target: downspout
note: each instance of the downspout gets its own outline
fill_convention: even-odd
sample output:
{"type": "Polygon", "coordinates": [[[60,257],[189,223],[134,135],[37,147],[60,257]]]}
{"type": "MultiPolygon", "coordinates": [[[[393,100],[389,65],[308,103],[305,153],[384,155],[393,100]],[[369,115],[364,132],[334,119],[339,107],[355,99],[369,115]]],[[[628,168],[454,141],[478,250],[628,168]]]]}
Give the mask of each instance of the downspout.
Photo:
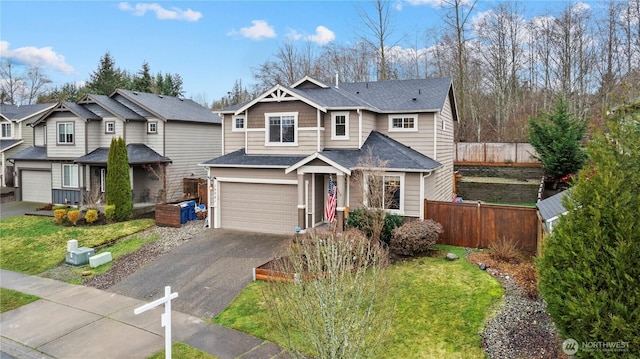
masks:
{"type": "Polygon", "coordinates": [[[362,147],[363,142],[362,141],[362,131],[363,131],[362,127],[363,121],[362,116],[362,112],[360,108],[357,109],[358,117],[358,122],[359,120],[358,127],[358,148],[361,149],[362,147]]]}
{"type": "Polygon", "coordinates": [[[433,170],[431,170],[425,175],[421,174],[420,179],[420,216],[421,220],[424,220],[425,215],[424,210],[424,202],[426,198],[425,187],[425,178],[429,177],[433,172],[433,170]]]}
{"type": "Polygon", "coordinates": [[[434,136],[433,155],[433,159],[437,161],[437,144],[438,140],[437,135],[437,127],[438,117],[437,113],[434,113],[434,136]]]}
{"type": "Polygon", "coordinates": [[[321,116],[320,109],[317,109],[317,152],[321,152],[321,132],[320,128],[321,126],[321,116]]]}

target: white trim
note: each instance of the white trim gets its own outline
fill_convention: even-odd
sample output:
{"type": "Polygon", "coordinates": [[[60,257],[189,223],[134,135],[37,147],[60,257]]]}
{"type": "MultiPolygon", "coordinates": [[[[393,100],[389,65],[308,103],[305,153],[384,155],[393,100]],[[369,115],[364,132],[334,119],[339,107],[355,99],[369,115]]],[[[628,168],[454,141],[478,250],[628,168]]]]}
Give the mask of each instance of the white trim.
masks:
{"type": "Polygon", "coordinates": [[[358,149],[361,149],[363,144],[363,115],[361,109],[357,109],[358,117],[358,149]]]}
{"type": "Polygon", "coordinates": [[[309,228],[309,199],[309,191],[310,181],[305,179],[304,184],[304,209],[305,209],[304,213],[305,219],[304,218],[305,228],[309,228]]]}
{"type": "Polygon", "coordinates": [[[335,169],[348,175],[351,175],[351,170],[333,161],[322,155],[318,152],[310,155],[289,167],[285,170],[285,174],[290,173],[297,169],[299,174],[300,172],[299,168],[304,166],[306,170],[307,169],[316,169],[320,172],[325,173],[339,173],[328,169],[327,166],[305,166],[305,164],[315,159],[319,159],[325,162],[335,169]],[[321,172],[320,169],[325,169],[321,172]]]}
{"type": "Polygon", "coordinates": [[[349,140],[349,114],[351,114],[347,111],[342,111],[340,112],[331,112],[331,140],[349,140]],[[345,134],[341,136],[336,135],[336,117],[338,116],[344,116],[345,118],[345,124],[344,122],[345,130],[345,134]]]}
{"type": "Polygon", "coordinates": [[[319,109],[316,109],[316,126],[318,130],[317,133],[317,146],[316,151],[318,151],[318,152],[322,150],[321,145],[321,113],[319,109]]]}
{"type": "Polygon", "coordinates": [[[152,121],[147,121],[147,134],[157,134],[158,132],[158,121],[154,121],[156,120],[152,121]],[[155,130],[152,130],[151,127],[152,124],[155,125],[155,130]]]}
{"type": "Polygon", "coordinates": [[[264,129],[265,133],[265,146],[270,147],[297,147],[299,135],[298,134],[298,112],[274,112],[270,113],[264,113],[265,123],[264,129]],[[270,142],[270,128],[269,121],[270,117],[279,117],[281,122],[280,125],[282,129],[282,117],[293,117],[294,137],[294,142],[282,142],[282,137],[280,142],[270,142]]]}
{"type": "Polygon", "coordinates": [[[388,132],[418,132],[418,114],[389,114],[388,117],[388,132]],[[411,118],[413,119],[413,127],[409,128],[393,128],[393,118],[402,118],[404,124],[404,120],[411,118]]]}
{"type": "Polygon", "coordinates": [[[293,83],[290,87],[295,88],[306,81],[308,81],[322,88],[329,88],[329,86],[315,79],[308,76],[308,75],[306,76],[305,76],[301,79],[293,83]]]}
{"type": "Polygon", "coordinates": [[[7,121],[3,123],[0,123],[0,130],[5,127],[8,126],[10,132],[8,137],[2,135],[1,130],[0,133],[0,138],[5,139],[12,139],[15,137],[16,137],[14,133],[14,126],[12,122],[11,121],[7,121]]]}
{"type": "Polygon", "coordinates": [[[111,121],[105,121],[105,134],[114,134],[116,131],[116,126],[115,121],[109,120],[111,121]],[[109,125],[112,125],[112,130],[109,130],[109,125]]]}
{"type": "Polygon", "coordinates": [[[75,121],[58,121],[60,122],[56,122],[56,144],[68,145],[75,144],[75,138],[76,140],[75,131],[75,121]],[[68,142],[66,141],[66,137],[68,134],[66,131],[66,125],[71,125],[72,129],[72,141],[68,142]],[[60,125],[65,125],[65,140],[64,142],[60,142],[60,125]]]}
{"type": "Polygon", "coordinates": [[[247,127],[246,118],[244,115],[233,115],[232,117],[231,130],[233,132],[243,132],[245,131],[247,127]],[[240,127],[236,127],[236,122],[238,119],[242,119],[243,121],[243,126],[239,128],[240,127]]]}
{"type": "Polygon", "coordinates": [[[255,99],[237,110],[236,110],[234,114],[240,114],[254,105],[259,102],[273,102],[292,101],[297,100],[301,101],[326,113],[327,109],[324,107],[284,87],[278,84],[266,91],[255,99]]]}
{"type": "MultiPolygon", "coordinates": [[[[385,172],[377,175],[382,175],[384,182],[384,177],[400,177],[400,200],[399,209],[387,209],[383,208],[386,212],[400,215],[404,215],[405,193],[405,173],[391,172],[385,172]]],[[[364,191],[363,196],[363,201],[365,206],[369,206],[368,205],[367,195],[368,191],[367,179],[369,175],[368,173],[364,178],[365,182],[363,186],[364,191]]]]}
{"type": "Polygon", "coordinates": [[[259,178],[251,178],[229,177],[216,177],[214,181],[221,182],[248,183],[253,184],[275,184],[294,185],[298,185],[298,180],[275,179],[259,178]]]}
{"type": "Polygon", "coordinates": [[[106,168],[101,168],[100,171],[100,189],[101,193],[105,193],[106,191],[106,168]]]}
{"type": "Polygon", "coordinates": [[[78,164],[68,163],[62,163],[61,170],[61,174],[62,180],[61,187],[64,188],[79,188],[80,183],[79,172],[79,166],[78,164]],[[71,166],[71,169],[69,171],[69,179],[70,183],[65,184],[65,166],[71,166]],[[74,172],[75,174],[75,185],[73,182],[74,172]],[[75,168],[75,171],[72,171],[73,168],[75,168]]]}
{"type": "MultiPolygon", "coordinates": [[[[221,154],[224,155],[225,153],[225,131],[226,133],[225,127],[225,123],[224,118],[225,120],[225,115],[222,115],[221,118],[221,154]]],[[[211,226],[208,227],[211,228],[211,226]]],[[[207,202],[210,203],[212,202],[207,202]]]]}

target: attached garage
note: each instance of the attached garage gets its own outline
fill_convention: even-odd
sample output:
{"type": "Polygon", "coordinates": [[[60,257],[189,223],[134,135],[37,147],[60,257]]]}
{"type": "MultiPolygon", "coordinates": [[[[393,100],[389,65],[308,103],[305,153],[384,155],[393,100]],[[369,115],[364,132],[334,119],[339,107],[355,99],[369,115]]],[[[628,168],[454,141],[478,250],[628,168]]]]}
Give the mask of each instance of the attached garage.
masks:
{"type": "Polygon", "coordinates": [[[51,171],[22,170],[20,175],[21,183],[21,187],[22,201],[46,203],[52,203],[51,188],[51,171]]]}
{"type": "Polygon", "coordinates": [[[220,219],[222,228],[278,234],[293,234],[297,223],[297,186],[288,184],[267,184],[220,182],[219,187],[220,199],[220,219]]]}

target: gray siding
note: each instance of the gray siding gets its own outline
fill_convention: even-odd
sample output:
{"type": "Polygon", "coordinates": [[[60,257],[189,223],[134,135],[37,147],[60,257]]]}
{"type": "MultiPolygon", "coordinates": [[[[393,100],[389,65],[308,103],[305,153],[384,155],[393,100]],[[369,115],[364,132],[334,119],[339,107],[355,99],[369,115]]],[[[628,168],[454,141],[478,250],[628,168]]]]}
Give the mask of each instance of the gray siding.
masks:
{"type": "MultiPolygon", "coordinates": [[[[164,145],[165,141],[165,136],[166,134],[173,138],[174,138],[173,134],[169,133],[165,133],[166,128],[167,124],[162,120],[150,119],[149,122],[153,121],[157,123],[157,133],[153,134],[147,133],[147,123],[144,124],[144,133],[145,139],[142,143],[146,144],[149,147],[160,154],[167,156],[165,152],[166,150],[164,145]]],[[[184,140],[188,139],[188,137],[183,137],[184,140]]]]}
{"type": "Polygon", "coordinates": [[[67,113],[65,114],[60,113],[47,119],[46,123],[47,133],[47,156],[51,158],[76,158],[86,154],[85,149],[86,140],[85,133],[85,121],[79,118],[74,117],[67,113]],[[74,144],[57,144],[57,123],[68,123],[74,123],[74,144]]]}
{"type": "Polygon", "coordinates": [[[82,204],[82,195],[81,190],[65,189],[52,189],[52,202],[55,204],[63,204],[67,203],[68,204],[75,205],[82,204]]]}
{"type": "Polygon", "coordinates": [[[110,147],[112,137],[124,137],[124,130],[123,121],[115,117],[108,117],[103,119],[103,121],[92,121],[87,124],[87,131],[88,147],[89,151],[99,147],[110,147]],[[105,133],[105,127],[107,122],[114,122],[115,126],[115,133],[105,133]]]}
{"type": "Polygon", "coordinates": [[[380,132],[404,144],[425,155],[435,159],[433,142],[434,143],[434,113],[422,113],[418,115],[418,131],[389,131],[389,114],[380,114],[376,116],[376,129],[380,132]]]}
{"type": "Polygon", "coordinates": [[[403,196],[404,204],[404,216],[419,217],[420,213],[420,207],[422,204],[420,200],[420,173],[406,173],[404,177],[404,192],[403,196]]]}
{"type": "Polygon", "coordinates": [[[167,201],[181,199],[183,188],[183,178],[189,177],[194,178],[206,178],[206,173],[202,167],[197,164],[221,155],[221,125],[200,123],[193,123],[177,121],[169,121],[166,125],[166,149],[165,156],[169,157],[173,162],[167,166],[166,180],[167,178],[167,201]]]}
{"type": "Polygon", "coordinates": [[[454,149],[455,145],[453,139],[454,126],[451,108],[451,105],[448,96],[442,111],[437,117],[437,160],[444,165],[435,172],[437,184],[436,190],[436,200],[448,201],[452,200],[453,193],[454,149]],[[442,121],[444,121],[444,131],[442,128],[442,121]]]}
{"type": "Polygon", "coordinates": [[[146,122],[142,121],[129,121],[125,124],[126,128],[124,131],[125,135],[125,143],[146,143],[146,122]]]}
{"type": "Polygon", "coordinates": [[[359,114],[355,111],[331,111],[324,115],[324,130],[322,134],[323,143],[324,143],[323,147],[335,149],[342,148],[358,148],[358,138],[359,128],[358,121],[359,114]],[[333,127],[333,115],[336,113],[343,113],[348,112],[348,140],[342,139],[332,139],[333,127]]]}
{"type": "Polygon", "coordinates": [[[233,115],[224,115],[224,122],[223,120],[225,135],[224,142],[224,154],[230,153],[245,147],[245,131],[232,131],[233,121],[233,115]]]}
{"type": "Polygon", "coordinates": [[[44,131],[45,131],[45,124],[41,124],[36,126],[32,129],[30,127],[30,131],[32,131],[34,139],[34,143],[32,143],[36,146],[44,146],[45,144],[45,137],[46,135],[44,131]]]}

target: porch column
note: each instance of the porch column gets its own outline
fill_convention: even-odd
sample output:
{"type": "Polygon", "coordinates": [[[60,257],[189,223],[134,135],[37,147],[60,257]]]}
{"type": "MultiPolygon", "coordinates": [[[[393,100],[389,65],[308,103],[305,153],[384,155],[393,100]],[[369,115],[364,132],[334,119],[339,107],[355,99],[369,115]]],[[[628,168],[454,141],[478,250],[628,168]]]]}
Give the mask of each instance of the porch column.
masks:
{"type": "Polygon", "coordinates": [[[306,229],[305,211],[304,190],[304,174],[298,173],[297,177],[298,181],[297,187],[298,193],[297,197],[298,197],[297,203],[298,203],[297,207],[298,215],[297,225],[299,226],[302,231],[306,229]]]}
{"type": "Polygon", "coordinates": [[[342,232],[344,228],[344,224],[345,196],[346,195],[345,188],[346,188],[345,183],[345,177],[343,173],[337,173],[337,191],[338,189],[336,212],[336,228],[337,232],[342,232]]]}

